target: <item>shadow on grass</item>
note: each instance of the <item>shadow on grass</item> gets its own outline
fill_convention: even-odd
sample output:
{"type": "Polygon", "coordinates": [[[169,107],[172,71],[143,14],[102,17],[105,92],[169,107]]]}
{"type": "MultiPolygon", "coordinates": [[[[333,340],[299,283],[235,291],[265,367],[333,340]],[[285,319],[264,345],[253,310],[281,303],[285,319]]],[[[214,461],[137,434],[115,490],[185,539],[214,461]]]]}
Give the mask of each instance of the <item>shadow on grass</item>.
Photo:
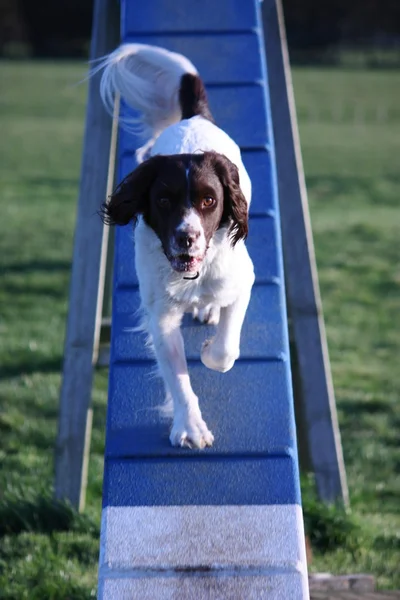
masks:
{"type": "Polygon", "coordinates": [[[383,551],[388,550],[395,552],[400,552],[400,535],[396,534],[390,535],[381,535],[375,538],[374,543],[374,549],[383,551]]]}
{"type": "Polygon", "coordinates": [[[76,600],[85,600],[95,597],[96,581],[96,567],[98,559],[99,527],[86,515],[80,514],[67,503],[55,501],[47,495],[37,495],[27,500],[22,492],[20,496],[0,501],[0,597],[9,600],[21,599],[76,600]]]}
{"type": "MultiPolygon", "coordinates": [[[[41,429],[33,429],[28,432],[23,434],[23,440],[25,446],[35,447],[35,450],[40,450],[53,452],[54,446],[54,433],[50,430],[44,431],[41,429]]],[[[17,450],[17,454],[20,454],[19,450],[17,450]]],[[[39,417],[39,411],[37,411],[38,415],[39,417]]],[[[56,412],[55,417],[58,416],[56,412]]]]}
{"type": "Polygon", "coordinates": [[[341,400],[340,409],[343,413],[347,413],[348,415],[354,417],[358,412],[360,415],[365,415],[366,413],[375,414],[380,414],[380,413],[396,415],[396,411],[393,405],[383,401],[373,400],[364,401],[354,400],[341,400]]]}
{"type": "Polygon", "coordinates": [[[43,272],[50,273],[63,271],[64,272],[70,272],[72,264],[71,261],[61,261],[30,261],[18,263],[7,264],[3,265],[2,270],[3,273],[22,274],[36,272],[43,272]]]}
{"type": "Polygon", "coordinates": [[[61,189],[69,186],[78,187],[79,183],[79,179],[75,178],[46,177],[24,177],[24,181],[31,186],[43,186],[50,187],[54,189],[61,189]]]}
{"type": "Polygon", "coordinates": [[[49,373],[59,373],[62,368],[62,357],[46,358],[27,351],[26,354],[20,355],[18,363],[15,359],[12,363],[1,366],[0,377],[0,381],[24,375],[30,375],[34,373],[40,373],[44,374],[49,373]]]}
{"type": "Polygon", "coordinates": [[[0,500],[0,537],[5,535],[18,534],[24,532],[32,532],[49,534],[54,532],[67,531],[72,531],[78,533],[89,533],[97,537],[99,534],[99,528],[88,516],[77,512],[71,505],[66,502],[58,501],[48,496],[40,496],[31,499],[15,498],[11,498],[0,500]]]}
{"type": "MultiPolygon", "coordinates": [[[[384,194],[384,198],[382,198],[382,192],[377,193],[376,182],[377,178],[368,176],[351,176],[343,175],[339,176],[319,175],[306,175],[307,190],[318,200],[325,200],[332,202],[332,197],[336,198],[341,196],[352,197],[353,201],[355,196],[359,195],[363,202],[367,202],[373,205],[377,205],[383,203],[387,206],[398,206],[398,198],[397,194],[384,194]]],[[[392,173],[384,174],[383,172],[378,180],[379,184],[383,180],[391,186],[400,186],[400,177],[392,173]]]]}
{"type": "Polygon", "coordinates": [[[47,298],[51,298],[59,300],[64,300],[66,295],[66,290],[64,285],[58,284],[56,288],[54,284],[41,282],[41,281],[27,283],[21,282],[14,283],[12,282],[6,282],[3,286],[3,292],[14,299],[14,303],[23,302],[25,306],[27,302],[26,298],[35,298],[31,302],[36,302],[37,297],[45,296],[47,298]]]}
{"type": "MultiPolygon", "coordinates": [[[[51,429],[36,428],[23,433],[19,432],[19,437],[24,447],[33,447],[37,450],[52,451],[54,447],[54,435],[51,429]]],[[[21,449],[17,446],[8,444],[7,434],[15,434],[16,426],[11,423],[0,413],[0,449],[4,449],[7,454],[7,457],[16,456],[21,456],[21,449]]],[[[49,416],[44,414],[43,415],[44,410],[36,410],[36,416],[44,418],[49,416]]],[[[55,413],[50,416],[55,419],[58,414],[56,409],[51,412],[55,413]]]]}
{"type": "Polygon", "coordinates": [[[322,552],[327,552],[340,548],[348,550],[354,556],[361,549],[363,542],[363,534],[360,526],[352,515],[346,512],[342,505],[327,505],[321,502],[317,498],[315,488],[315,484],[312,476],[302,476],[301,481],[303,511],[306,535],[308,535],[313,549],[322,552]]]}

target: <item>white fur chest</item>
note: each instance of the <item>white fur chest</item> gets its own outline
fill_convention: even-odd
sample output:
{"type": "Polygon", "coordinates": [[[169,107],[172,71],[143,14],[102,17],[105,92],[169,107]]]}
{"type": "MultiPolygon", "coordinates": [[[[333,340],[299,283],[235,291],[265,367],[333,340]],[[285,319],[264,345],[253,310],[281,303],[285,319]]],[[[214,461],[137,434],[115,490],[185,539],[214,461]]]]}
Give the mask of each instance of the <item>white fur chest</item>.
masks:
{"type": "MultiPolygon", "coordinates": [[[[178,273],[173,270],[162,249],[161,242],[153,230],[140,219],[135,231],[136,269],[139,281],[142,304],[147,310],[159,313],[175,305],[186,312],[212,304],[216,304],[222,307],[232,304],[240,294],[243,287],[247,283],[251,286],[254,279],[253,266],[243,241],[239,241],[233,249],[225,228],[214,234],[202,265],[198,279],[185,279],[185,273],[178,273]]],[[[239,147],[225,132],[203,117],[197,116],[179,122],[166,128],[155,141],[150,155],[200,154],[206,151],[213,151],[224,155],[238,167],[241,189],[248,203],[251,199],[251,182],[243,164],[239,147]]]]}

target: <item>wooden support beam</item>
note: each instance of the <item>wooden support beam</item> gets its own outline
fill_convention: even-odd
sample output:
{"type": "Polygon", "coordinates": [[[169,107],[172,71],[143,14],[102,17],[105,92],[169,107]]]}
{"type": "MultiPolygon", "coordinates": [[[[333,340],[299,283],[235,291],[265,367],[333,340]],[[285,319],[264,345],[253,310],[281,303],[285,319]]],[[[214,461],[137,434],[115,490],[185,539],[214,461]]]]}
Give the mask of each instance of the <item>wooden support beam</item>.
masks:
{"type": "Polygon", "coordinates": [[[339,499],[348,507],[348,492],[326,338],[314,250],[308,203],[301,154],[281,0],[263,0],[263,15],[271,107],[275,146],[284,256],[287,299],[297,357],[302,389],[303,406],[308,446],[319,497],[326,502],[333,502],[339,499]]]}
{"type": "MultiPolygon", "coordinates": [[[[105,310],[110,311],[107,317],[110,317],[110,329],[111,327],[111,303],[113,262],[114,254],[114,230],[109,227],[103,227],[101,248],[99,280],[96,311],[95,332],[93,350],[93,364],[97,364],[99,355],[100,339],[102,334],[103,322],[103,318],[105,315],[105,310]]],[[[108,171],[106,189],[106,194],[107,202],[114,188],[116,155],[118,136],[118,120],[120,108],[120,99],[117,95],[114,105],[113,117],[110,143],[109,148],[108,171]]]]}
{"type": "MultiPolygon", "coordinates": [[[[104,257],[106,253],[104,227],[97,212],[106,195],[112,122],[104,110],[99,94],[99,74],[89,80],[88,97],[81,172],[81,179],[74,244],[68,317],[64,355],[63,377],[60,400],[59,427],[56,445],[55,468],[55,496],[59,499],[67,499],[75,506],[83,509],[85,484],[85,440],[90,438],[91,413],[90,409],[93,369],[96,328],[99,323],[99,293],[103,293],[104,283],[101,279],[104,272],[104,257]]],[[[111,51],[119,43],[119,3],[114,0],[95,0],[90,58],[95,59],[111,51]]],[[[89,446],[86,442],[86,455],[89,446]]]]}

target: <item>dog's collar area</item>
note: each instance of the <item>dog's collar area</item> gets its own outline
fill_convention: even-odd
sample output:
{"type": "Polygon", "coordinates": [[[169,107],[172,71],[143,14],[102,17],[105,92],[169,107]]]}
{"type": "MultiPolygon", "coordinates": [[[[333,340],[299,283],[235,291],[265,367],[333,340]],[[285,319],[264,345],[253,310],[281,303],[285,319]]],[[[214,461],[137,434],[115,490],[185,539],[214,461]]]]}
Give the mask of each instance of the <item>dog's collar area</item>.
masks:
{"type": "Polygon", "coordinates": [[[198,279],[198,278],[200,274],[199,270],[193,277],[184,276],[183,279],[188,280],[194,280],[198,279]]]}

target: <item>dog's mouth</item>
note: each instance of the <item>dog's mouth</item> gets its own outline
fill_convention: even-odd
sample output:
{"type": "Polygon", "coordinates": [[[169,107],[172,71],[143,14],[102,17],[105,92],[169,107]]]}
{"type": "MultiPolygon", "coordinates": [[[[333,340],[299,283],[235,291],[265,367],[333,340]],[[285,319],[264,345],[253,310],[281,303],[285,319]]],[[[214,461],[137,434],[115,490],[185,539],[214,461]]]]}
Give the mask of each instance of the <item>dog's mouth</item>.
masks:
{"type": "Polygon", "coordinates": [[[169,259],[172,267],[175,271],[180,272],[189,272],[189,273],[198,271],[202,261],[202,257],[197,257],[191,256],[187,254],[178,254],[180,255],[170,256],[169,259]]]}

